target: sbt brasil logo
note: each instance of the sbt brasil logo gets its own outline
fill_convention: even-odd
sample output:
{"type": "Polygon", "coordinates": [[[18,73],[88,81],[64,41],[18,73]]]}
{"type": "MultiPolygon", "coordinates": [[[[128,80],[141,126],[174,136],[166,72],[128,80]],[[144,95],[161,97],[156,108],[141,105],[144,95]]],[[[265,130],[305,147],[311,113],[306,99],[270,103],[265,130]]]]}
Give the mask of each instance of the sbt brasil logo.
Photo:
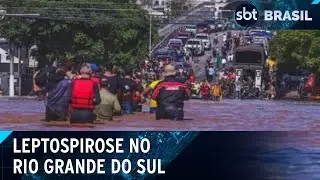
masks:
{"type": "MultiPolygon", "coordinates": [[[[312,19],[309,15],[309,12],[306,10],[295,10],[291,11],[285,10],[287,11],[275,10],[264,10],[264,21],[312,21],[312,19]]],[[[254,5],[250,4],[244,4],[242,5],[237,7],[235,13],[235,18],[238,24],[242,26],[251,26],[255,24],[258,20],[260,16],[258,10],[254,5]]]]}

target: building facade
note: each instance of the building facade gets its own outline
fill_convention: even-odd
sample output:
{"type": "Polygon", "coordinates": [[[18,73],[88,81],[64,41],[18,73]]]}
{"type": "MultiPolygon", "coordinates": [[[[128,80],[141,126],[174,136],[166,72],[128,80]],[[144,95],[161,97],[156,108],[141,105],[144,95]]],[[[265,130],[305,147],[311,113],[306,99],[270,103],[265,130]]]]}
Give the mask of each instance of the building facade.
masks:
{"type": "MultiPolygon", "coordinates": [[[[30,79],[28,71],[32,68],[37,67],[37,62],[34,58],[30,57],[27,56],[27,52],[25,48],[21,48],[20,51],[20,57],[19,55],[19,51],[16,47],[13,52],[14,58],[13,70],[14,74],[15,90],[16,90],[15,94],[18,94],[19,81],[18,65],[19,67],[19,57],[21,58],[20,63],[20,71],[21,75],[22,87],[27,88],[25,89],[21,89],[22,93],[24,90],[27,92],[31,90],[30,87],[31,89],[30,83],[24,84],[26,83],[24,83],[26,79],[30,79]]],[[[9,86],[10,68],[10,64],[11,60],[8,52],[9,46],[8,42],[2,38],[2,40],[0,37],[0,88],[3,93],[2,95],[8,95],[9,93],[9,86]]]]}

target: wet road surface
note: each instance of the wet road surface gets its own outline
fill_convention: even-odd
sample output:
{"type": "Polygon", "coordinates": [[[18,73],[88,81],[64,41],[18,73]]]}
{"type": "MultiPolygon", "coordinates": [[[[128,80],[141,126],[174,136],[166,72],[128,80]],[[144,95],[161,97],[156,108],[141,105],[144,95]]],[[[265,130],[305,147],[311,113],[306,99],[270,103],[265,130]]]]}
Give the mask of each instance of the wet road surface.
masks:
{"type": "Polygon", "coordinates": [[[127,131],[159,130],[170,131],[178,130],[193,131],[316,131],[320,129],[320,103],[314,102],[278,101],[246,100],[230,100],[226,99],[220,102],[193,100],[188,101],[185,106],[185,121],[176,121],[164,120],[156,121],[153,115],[146,113],[138,113],[134,115],[115,117],[114,122],[106,122],[106,124],[100,124],[93,128],[67,127],[50,127],[39,120],[44,118],[44,112],[45,110],[43,101],[27,100],[10,100],[2,98],[0,100],[0,130],[15,130],[88,130],[127,131]]]}

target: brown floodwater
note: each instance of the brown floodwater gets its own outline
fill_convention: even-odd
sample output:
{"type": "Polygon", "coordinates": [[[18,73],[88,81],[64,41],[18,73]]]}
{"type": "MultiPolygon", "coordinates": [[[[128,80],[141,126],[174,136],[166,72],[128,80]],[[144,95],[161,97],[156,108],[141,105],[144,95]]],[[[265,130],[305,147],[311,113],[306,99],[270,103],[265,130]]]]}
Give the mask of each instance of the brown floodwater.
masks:
{"type": "MultiPolygon", "coordinates": [[[[134,115],[115,117],[114,121],[103,124],[99,124],[92,128],[78,127],[56,127],[48,126],[39,120],[44,118],[44,102],[27,99],[11,99],[1,98],[0,101],[0,129],[19,130],[25,130],[29,131],[38,130],[91,130],[114,131],[142,131],[146,130],[151,131],[173,131],[177,130],[192,131],[315,131],[320,129],[320,103],[314,102],[286,101],[241,100],[230,100],[226,99],[220,102],[193,100],[187,101],[185,105],[185,121],[154,120],[154,116],[147,113],[138,113],[134,115]]],[[[143,108],[147,111],[147,107],[143,108]]]]}

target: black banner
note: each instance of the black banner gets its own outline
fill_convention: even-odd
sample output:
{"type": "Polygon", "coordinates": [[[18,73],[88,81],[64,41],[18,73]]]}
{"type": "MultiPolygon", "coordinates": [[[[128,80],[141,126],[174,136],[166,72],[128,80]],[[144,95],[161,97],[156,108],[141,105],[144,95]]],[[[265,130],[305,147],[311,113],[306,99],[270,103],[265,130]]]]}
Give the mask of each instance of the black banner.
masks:
{"type": "Polygon", "coordinates": [[[69,133],[65,132],[13,132],[1,145],[2,168],[1,173],[2,179],[99,179],[219,179],[317,179],[319,175],[319,141],[320,133],[300,132],[195,132],[76,132],[69,133]],[[82,173],[76,171],[82,158],[85,166],[89,165],[87,159],[94,161],[101,159],[105,161],[101,172],[82,173]],[[119,172],[112,172],[112,158],[122,162],[126,159],[131,162],[130,172],[128,172],[128,165],[124,165],[119,172]],[[139,152],[130,150],[132,140],[141,142],[145,141],[139,152]],[[62,141],[70,145],[69,141],[84,143],[71,151],[71,145],[66,152],[62,141]],[[92,153],[88,147],[90,141],[95,142],[92,153]],[[20,164],[14,161],[22,161],[21,173],[16,169],[20,164]],[[117,140],[123,139],[117,151],[117,140]],[[38,162],[38,169],[35,171],[35,164],[32,160],[38,162]],[[110,141],[105,147],[100,142],[110,141]],[[142,165],[146,168],[145,173],[141,173],[142,165]],[[147,153],[147,141],[151,142],[147,153]],[[100,152],[100,148],[106,148],[106,152],[100,152]],[[72,162],[72,167],[68,167],[68,161],[72,162]],[[59,141],[60,147],[56,147],[59,141]],[[63,168],[59,168],[62,162],[63,168]],[[35,142],[40,141],[41,145],[35,142]],[[75,161],[79,161],[77,166],[75,161]],[[46,140],[46,148],[44,145],[46,140]]]}

